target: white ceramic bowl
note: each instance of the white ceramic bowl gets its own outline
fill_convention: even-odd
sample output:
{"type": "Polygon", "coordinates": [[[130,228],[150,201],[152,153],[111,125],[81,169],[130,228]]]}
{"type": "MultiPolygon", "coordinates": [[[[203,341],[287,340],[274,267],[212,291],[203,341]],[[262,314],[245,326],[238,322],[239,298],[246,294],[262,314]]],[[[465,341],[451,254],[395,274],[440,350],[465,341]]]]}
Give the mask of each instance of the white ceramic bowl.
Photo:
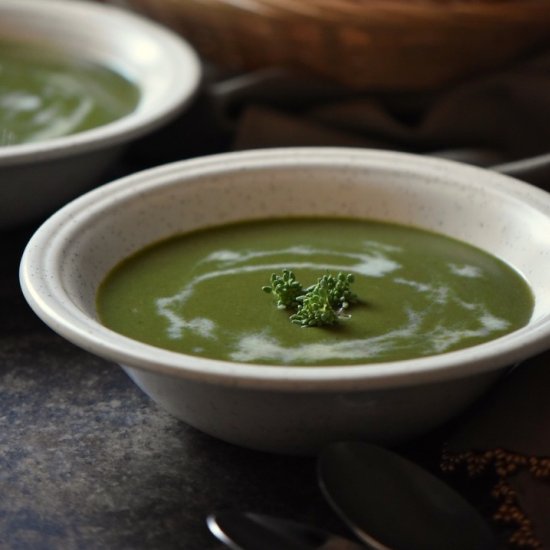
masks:
{"type": "Polygon", "coordinates": [[[122,365],[138,386],[171,413],[203,431],[239,445],[276,452],[310,453],[329,441],[355,437],[385,443],[415,436],[451,418],[482,394],[507,367],[550,346],[550,194],[505,176],[453,162],[391,152],[330,148],[305,148],[233,153],[186,161],[139,173],[95,189],[61,209],[40,227],[25,250],[21,266],[21,286],[31,307],[54,330],[82,348],[122,365]],[[309,367],[262,366],[210,360],[158,349],[114,333],[97,322],[95,299],[98,286],[108,271],[123,258],[150,243],[175,234],[210,225],[252,218],[301,214],[318,214],[390,220],[433,230],[467,241],[504,259],[524,275],[534,292],[535,309],[530,324],[504,337],[474,347],[425,358],[359,366],[309,367]]]}
{"type": "Polygon", "coordinates": [[[76,134],[40,142],[6,146],[0,146],[0,229],[14,226],[44,216],[98,182],[102,174],[129,141],[161,125],[182,110],[198,88],[201,71],[197,56],[183,40],[162,27],[136,15],[115,7],[89,2],[54,0],[1,0],[0,5],[0,41],[22,41],[34,44],[47,44],[87,60],[108,65],[120,71],[136,83],[142,94],[136,110],[126,116],[109,124],[76,134]]]}

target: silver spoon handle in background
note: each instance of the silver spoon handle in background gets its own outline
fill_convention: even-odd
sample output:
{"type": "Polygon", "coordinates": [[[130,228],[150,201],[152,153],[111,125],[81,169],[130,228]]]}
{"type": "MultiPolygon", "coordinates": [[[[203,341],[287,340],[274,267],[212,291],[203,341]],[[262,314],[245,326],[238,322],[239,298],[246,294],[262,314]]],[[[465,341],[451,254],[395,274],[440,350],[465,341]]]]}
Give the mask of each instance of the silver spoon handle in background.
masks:
{"type": "Polygon", "coordinates": [[[207,516],[207,525],[213,535],[233,550],[364,550],[365,546],[352,541],[311,526],[288,520],[264,515],[234,511],[224,511],[207,516]]]}

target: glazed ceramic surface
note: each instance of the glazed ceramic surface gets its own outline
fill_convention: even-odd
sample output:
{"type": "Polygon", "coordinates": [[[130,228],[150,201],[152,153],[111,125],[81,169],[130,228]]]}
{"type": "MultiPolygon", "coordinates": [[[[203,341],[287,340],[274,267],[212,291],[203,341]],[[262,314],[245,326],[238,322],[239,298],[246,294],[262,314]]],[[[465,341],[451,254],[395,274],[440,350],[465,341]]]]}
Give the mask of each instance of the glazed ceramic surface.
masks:
{"type": "Polygon", "coordinates": [[[0,230],[44,216],[96,183],[126,143],[164,123],[183,109],[196,91],[200,80],[200,65],[194,51],[176,35],[145,19],[111,6],[88,2],[53,0],[1,0],[0,5],[0,41],[18,41],[37,47],[43,44],[69,52],[82,59],[112,67],[137,84],[141,93],[140,103],[132,113],[116,121],[81,133],[39,142],[0,147],[0,230]]]}
{"type": "Polygon", "coordinates": [[[482,394],[507,367],[550,346],[550,194],[516,180],[454,162],[390,152],[332,148],[301,148],[224,154],[178,163],[136,174],[91,191],[60,210],[37,231],[27,247],[21,265],[21,282],[26,298],[39,316],[57,332],[84,349],[122,365],[138,386],[169,412],[207,433],[239,445],[276,452],[309,453],[334,440],[357,438],[386,443],[416,436],[451,418],[482,394]],[[246,219],[309,214],[366,218],[398,222],[432,230],[469,242],[502,258],[522,273],[534,292],[535,306],[531,321],[524,328],[491,342],[454,352],[418,359],[360,366],[312,367],[265,366],[210,360],[162,350],[116,334],[97,322],[95,299],[99,283],[119,260],[155,241],[192,229],[246,219]]]}

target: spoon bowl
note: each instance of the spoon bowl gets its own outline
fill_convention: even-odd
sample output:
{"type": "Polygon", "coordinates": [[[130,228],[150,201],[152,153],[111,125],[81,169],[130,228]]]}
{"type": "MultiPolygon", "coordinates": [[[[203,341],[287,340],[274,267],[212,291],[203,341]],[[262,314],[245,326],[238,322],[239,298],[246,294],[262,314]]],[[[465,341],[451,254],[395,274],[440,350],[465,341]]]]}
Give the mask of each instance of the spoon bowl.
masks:
{"type": "Polygon", "coordinates": [[[329,446],[319,455],[318,474],[321,488],[327,500],[333,508],[363,542],[377,550],[462,550],[467,549],[486,550],[496,548],[494,536],[481,515],[460,495],[428,471],[391,451],[373,445],[360,442],[341,442],[329,446]]]}

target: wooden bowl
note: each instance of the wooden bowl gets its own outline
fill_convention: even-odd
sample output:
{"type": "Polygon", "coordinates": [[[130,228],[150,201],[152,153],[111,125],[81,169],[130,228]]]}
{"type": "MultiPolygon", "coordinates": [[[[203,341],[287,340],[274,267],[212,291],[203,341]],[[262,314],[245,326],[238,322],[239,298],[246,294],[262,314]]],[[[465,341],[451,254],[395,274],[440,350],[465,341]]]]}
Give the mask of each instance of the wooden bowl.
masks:
{"type": "Polygon", "coordinates": [[[292,0],[248,0],[244,2],[232,0],[124,0],[125,4],[161,22],[183,34],[207,60],[229,69],[250,70],[271,66],[282,66],[323,76],[356,88],[373,90],[421,90],[438,88],[491,69],[502,67],[550,44],[550,2],[545,0],[310,0],[303,2],[292,0]]]}

